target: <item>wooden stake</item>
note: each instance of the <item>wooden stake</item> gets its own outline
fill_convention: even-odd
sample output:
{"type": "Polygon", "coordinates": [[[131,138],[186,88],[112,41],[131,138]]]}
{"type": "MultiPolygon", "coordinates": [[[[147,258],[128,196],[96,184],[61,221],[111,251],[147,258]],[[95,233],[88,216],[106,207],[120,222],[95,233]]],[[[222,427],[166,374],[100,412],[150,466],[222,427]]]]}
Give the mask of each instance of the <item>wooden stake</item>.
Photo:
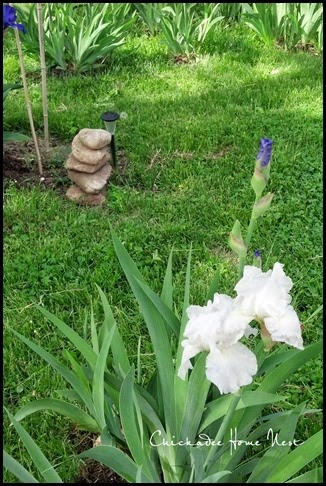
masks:
{"type": "Polygon", "coordinates": [[[37,7],[38,27],[39,35],[40,57],[41,64],[42,86],[42,100],[43,108],[44,130],[44,135],[45,151],[48,156],[49,150],[49,140],[48,117],[47,95],[46,74],[45,54],[44,49],[44,31],[42,13],[42,3],[37,3],[37,7]]]}
{"type": "MultiPolygon", "coordinates": [[[[38,164],[39,172],[42,177],[43,174],[43,170],[41,156],[36,135],[34,125],[32,112],[30,100],[28,90],[25,69],[22,50],[19,36],[18,29],[14,27],[16,41],[19,57],[22,78],[24,90],[25,99],[31,130],[36,152],[38,164]]],[[[13,7],[14,6],[11,2],[9,5],[13,7]]]]}

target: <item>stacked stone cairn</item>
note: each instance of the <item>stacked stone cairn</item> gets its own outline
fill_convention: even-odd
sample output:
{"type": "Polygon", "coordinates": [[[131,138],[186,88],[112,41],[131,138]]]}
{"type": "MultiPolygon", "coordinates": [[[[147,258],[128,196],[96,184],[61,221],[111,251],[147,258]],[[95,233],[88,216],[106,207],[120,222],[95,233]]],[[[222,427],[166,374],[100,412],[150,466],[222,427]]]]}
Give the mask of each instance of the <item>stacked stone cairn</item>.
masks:
{"type": "Polygon", "coordinates": [[[108,145],[111,140],[111,135],[108,131],[101,129],[96,129],[84,128],[75,136],[72,142],[72,152],[69,156],[65,164],[69,179],[74,183],[69,188],[66,193],[67,198],[81,204],[96,205],[102,205],[106,199],[106,186],[112,170],[110,163],[112,157],[108,150],[108,145]]]}

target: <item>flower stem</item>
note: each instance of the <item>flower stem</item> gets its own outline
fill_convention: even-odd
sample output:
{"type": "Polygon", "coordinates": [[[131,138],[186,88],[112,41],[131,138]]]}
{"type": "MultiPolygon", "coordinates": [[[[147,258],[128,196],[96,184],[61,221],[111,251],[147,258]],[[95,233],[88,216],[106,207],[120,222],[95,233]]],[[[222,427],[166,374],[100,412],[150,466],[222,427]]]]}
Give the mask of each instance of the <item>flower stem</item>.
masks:
{"type": "MultiPolygon", "coordinates": [[[[242,388],[233,394],[233,399],[227,412],[224,417],[221,425],[215,439],[214,438],[214,443],[222,442],[225,435],[232,419],[235,411],[242,395],[242,388]]],[[[214,454],[216,453],[216,449],[212,445],[205,462],[204,467],[207,467],[207,472],[214,458],[214,454]]]]}
{"type": "MultiPolygon", "coordinates": [[[[251,239],[256,223],[257,219],[253,217],[254,208],[252,209],[251,218],[248,227],[246,236],[245,240],[245,244],[247,248],[247,250],[251,240],[251,239]]],[[[243,272],[246,261],[246,259],[247,255],[239,258],[239,271],[238,275],[240,280],[243,276],[243,272]]],[[[260,197],[260,196],[256,195],[254,205],[259,201],[260,197]]]]}

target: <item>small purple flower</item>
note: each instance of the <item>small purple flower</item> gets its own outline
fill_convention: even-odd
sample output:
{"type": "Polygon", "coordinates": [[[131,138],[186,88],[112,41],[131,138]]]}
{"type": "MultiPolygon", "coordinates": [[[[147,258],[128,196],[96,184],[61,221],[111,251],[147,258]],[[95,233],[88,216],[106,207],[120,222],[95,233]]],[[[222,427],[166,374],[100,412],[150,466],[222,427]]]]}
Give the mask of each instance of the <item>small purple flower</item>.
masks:
{"type": "Polygon", "coordinates": [[[256,250],[254,253],[254,257],[257,258],[261,257],[261,251],[260,250],[256,250]]]}
{"type": "Polygon", "coordinates": [[[3,30],[9,27],[16,28],[20,29],[23,33],[27,33],[24,25],[23,24],[19,24],[16,22],[17,18],[17,13],[15,8],[8,5],[3,5],[3,30]]]}
{"type": "Polygon", "coordinates": [[[262,168],[268,166],[269,163],[271,158],[273,141],[271,139],[263,138],[262,138],[260,142],[260,149],[257,156],[256,160],[260,160],[260,167],[262,168]]]}

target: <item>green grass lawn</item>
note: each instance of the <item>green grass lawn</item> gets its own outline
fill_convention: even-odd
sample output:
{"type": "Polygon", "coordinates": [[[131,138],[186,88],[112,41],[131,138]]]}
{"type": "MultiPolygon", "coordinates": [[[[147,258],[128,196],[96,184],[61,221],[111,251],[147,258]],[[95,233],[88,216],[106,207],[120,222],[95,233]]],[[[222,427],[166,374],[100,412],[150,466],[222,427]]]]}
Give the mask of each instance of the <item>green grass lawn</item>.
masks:
{"type": "MultiPolygon", "coordinates": [[[[305,326],[303,336],[305,345],[318,340],[322,331],[321,312],[307,320],[322,303],[321,179],[322,123],[321,58],[310,53],[301,52],[291,53],[260,45],[250,31],[237,27],[216,31],[207,37],[202,55],[195,64],[173,65],[158,38],[135,38],[114,53],[109,69],[93,75],[48,77],[49,128],[51,135],[67,143],[84,127],[101,128],[101,112],[113,109],[129,115],[118,122],[116,137],[117,148],[124,151],[128,164],[124,172],[115,171],[109,183],[107,205],[102,208],[80,208],[54,191],[39,187],[19,188],[12,184],[6,189],[4,201],[4,322],[59,357],[67,343],[32,305],[38,302],[81,333],[92,301],[98,322],[103,316],[95,284],[99,285],[107,296],[133,356],[140,336],[145,372],[150,363],[146,356],[151,350],[142,321],[113,249],[109,229],[110,222],[153,289],[160,292],[169,252],[174,244],[175,298],[181,302],[182,286],[189,247],[193,245],[192,285],[191,302],[202,305],[209,283],[219,265],[223,274],[221,292],[231,292],[237,277],[236,259],[226,243],[235,218],[247,226],[254,197],[250,183],[260,138],[265,136],[274,140],[271,177],[268,189],[275,194],[270,211],[260,220],[251,247],[262,251],[264,271],[280,260],[293,282],[293,304],[305,326]]],[[[55,390],[63,388],[63,382],[46,364],[16,339],[5,326],[4,339],[4,400],[11,413],[34,398],[57,396],[55,390]]],[[[73,447],[68,439],[72,426],[60,417],[43,412],[23,420],[26,427],[66,482],[72,482],[76,466],[72,461],[73,447]]],[[[306,400],[309,408],[321,407],[321,361],[316,359],[300,369],[282,389],[292,404],[306,400]]],[[[5,108],[5,128],[30,133],[22,89],[9,95],[5,108]]],[[[35,123],[41,137],[42,109],[40,76],[33,75],[29,82],[35,123]]],[[[21,442],[10,427],[5,427],[5,448],[26,466],[29,462],[21,442]]],[[[4,61],[4,82],[19,81],[19,64],[14,49],[7,50],[4,61]]],[[[320,428],[320,418],[315,416],[300,423],[299,438],[305,440],[320,428]]],[[[39,73],[37,62],[26,58],[27,70],[39,73]]],[[[64,159],[47,163],[65,163],[64,159]]],[[[12,476],[7,474],[7,482],[12,482],[12,476]]]]}

